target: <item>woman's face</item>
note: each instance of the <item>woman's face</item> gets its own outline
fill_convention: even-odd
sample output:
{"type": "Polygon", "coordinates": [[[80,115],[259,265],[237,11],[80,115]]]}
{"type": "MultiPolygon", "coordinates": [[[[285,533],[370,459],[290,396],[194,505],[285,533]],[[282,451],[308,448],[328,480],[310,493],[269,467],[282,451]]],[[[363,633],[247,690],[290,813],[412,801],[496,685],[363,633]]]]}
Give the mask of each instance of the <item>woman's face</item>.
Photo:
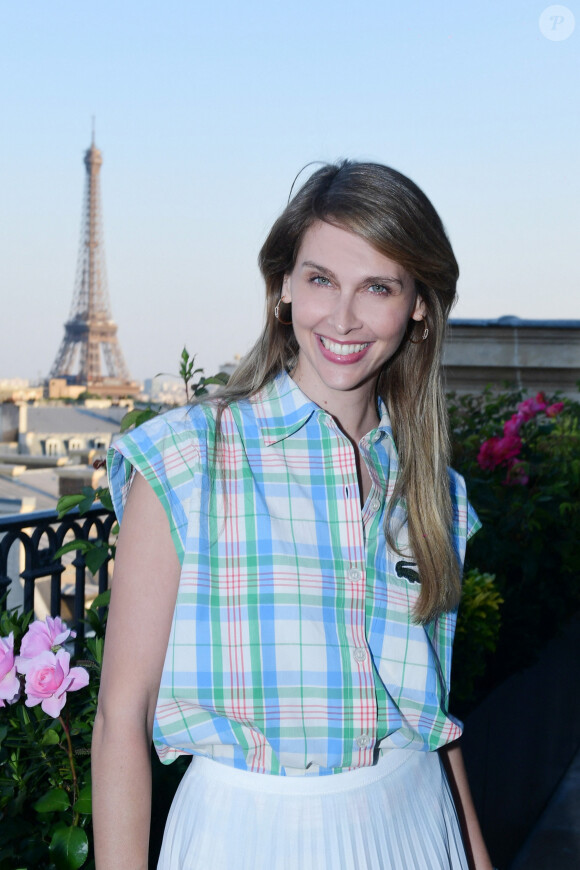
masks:
{"type": "Polygon", "coordinates": [[[325,222],[316,222],[305,233],[293,270],[284,278],[283,299],[292,303],[292,324],[299,347],[298,362],[292,376],[307,395],[318,404],[332,410],[333,399],[342,403],[348,393],[352,399],[366,397],[372,403],[376,381],[384,364],[394,355],[404,337],[410,319],[421,320],[425,313],[424,303],[415,289],[414,281],[404,268],[380,253],[361,237],[349,231],[325,222]]]}

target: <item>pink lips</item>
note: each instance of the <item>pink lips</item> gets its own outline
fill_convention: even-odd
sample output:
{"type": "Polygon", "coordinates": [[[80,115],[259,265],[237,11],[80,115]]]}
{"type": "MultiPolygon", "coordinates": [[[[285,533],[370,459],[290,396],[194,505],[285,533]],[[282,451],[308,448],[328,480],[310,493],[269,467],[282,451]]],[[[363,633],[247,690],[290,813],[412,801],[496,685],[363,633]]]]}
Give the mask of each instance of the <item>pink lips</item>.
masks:
{"type": "MultiPolygon", "coordinates": [[[[333,352],[324,346],[320,335],[317,335],[318,342],[321,352],[325,359],[338,364],[351,364],[356,362],[363,358],[373,343],[370,343],[360,351],[349,354],[338,354],[333,352]]],[[[336,344],[350,344],[363,343],[361,342],[338,342],[333,339],[327,339],[332,341],[336,344]]]]}

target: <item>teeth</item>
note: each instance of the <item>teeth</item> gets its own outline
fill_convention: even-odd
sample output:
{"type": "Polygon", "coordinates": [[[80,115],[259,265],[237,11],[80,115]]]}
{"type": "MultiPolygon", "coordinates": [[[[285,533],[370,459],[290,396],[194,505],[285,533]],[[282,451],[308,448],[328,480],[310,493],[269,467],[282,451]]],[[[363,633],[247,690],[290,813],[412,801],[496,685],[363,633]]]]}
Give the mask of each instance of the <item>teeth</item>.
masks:
{"type": "Polygon", "coordinates": [[[320,336],[320,339],[325,348],[338,355],[348,355],[360,352],[364,349],[369,346],[370,342],[358,344],[342,344],[336,343],[324,337],[320,336]]]}

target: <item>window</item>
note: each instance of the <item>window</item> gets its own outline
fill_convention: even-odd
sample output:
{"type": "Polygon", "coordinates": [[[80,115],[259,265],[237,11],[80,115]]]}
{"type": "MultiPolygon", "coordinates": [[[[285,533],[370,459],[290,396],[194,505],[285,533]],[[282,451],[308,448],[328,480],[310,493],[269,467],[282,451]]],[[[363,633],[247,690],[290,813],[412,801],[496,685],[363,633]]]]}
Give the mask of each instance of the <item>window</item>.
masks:
{"type": "Polygon", "coordinates": [[[59,440],[52,438],[48,438],[45,442],[45,455],[50,456],[57,456],[63,454],[64,452],[61,445],[59,440]]]}

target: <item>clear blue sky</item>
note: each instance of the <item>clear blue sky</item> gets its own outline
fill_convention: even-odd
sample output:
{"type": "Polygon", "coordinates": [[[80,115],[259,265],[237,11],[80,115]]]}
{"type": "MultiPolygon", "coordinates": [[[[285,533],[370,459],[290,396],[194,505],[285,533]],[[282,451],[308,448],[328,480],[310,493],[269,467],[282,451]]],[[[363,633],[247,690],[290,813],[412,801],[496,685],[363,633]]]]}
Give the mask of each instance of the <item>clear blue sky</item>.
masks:
{"type": "Polygon", "coordinates": [[[551,41],[541,34],[537,19],[549,3],[526,0],[369,2],[221,2],[205,4],[180,0],[87,3],[76,0],[29,0],[0,5],[2,228],[0,235],[0,377],[47,375],[55,357],[72,301],[84,181],[83,153],[90,143],[91,115],[96,115],[96,140],[105,157],[101,175],[109,289],[121,342],[132,376],[140,378],[175,369],[184,342],[209,373],[250,346],[262,323],[263,295],[255,258],[271,222],[284,205],[295,173],[308,161],[352,157],[386,162],[411,176],[426,191],[443,217],[461,266],[459,317],[580,318],[580,258],[577,253],[580,224],[580,3],[567,3],[578,24],[567,40],[551,41]]]}

